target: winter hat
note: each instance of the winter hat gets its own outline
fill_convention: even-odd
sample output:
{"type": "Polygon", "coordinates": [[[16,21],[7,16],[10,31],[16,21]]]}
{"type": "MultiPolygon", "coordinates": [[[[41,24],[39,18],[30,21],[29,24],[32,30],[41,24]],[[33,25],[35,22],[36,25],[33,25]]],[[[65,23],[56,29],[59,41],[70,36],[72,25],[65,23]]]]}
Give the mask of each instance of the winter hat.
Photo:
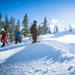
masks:
{"type": "Polygon", "coordinates": [[[36,19],[35,21],[34,19],[34,23],[37,23],[36,19]]]}

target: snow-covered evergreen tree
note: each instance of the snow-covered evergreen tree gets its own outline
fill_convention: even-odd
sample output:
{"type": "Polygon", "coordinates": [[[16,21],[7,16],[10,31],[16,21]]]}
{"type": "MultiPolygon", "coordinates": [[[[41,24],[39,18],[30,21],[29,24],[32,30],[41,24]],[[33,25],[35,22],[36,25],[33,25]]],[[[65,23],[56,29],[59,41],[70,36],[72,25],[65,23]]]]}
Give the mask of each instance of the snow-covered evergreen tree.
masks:
{"type": "Polygon", "coordinates": [[[9,29],[10,27],[9,32],[9,38],[12,40],[14,40],[14,36],[15,28],[15,19],[11,16],[9,23],[9,29]]]}
{"type": "Polygon", "coordinates": [[[16,26],[15,29],[16,27],[15,31],[20,31],[20,20],[18,18],[17,23],[18,24],[14,26],[16,26]]]}
{"type": "Polygon", "coordinates": [[[72,30],[72,28],[70,24],[69,26],[69,32],[73,31],[72,30]]]}
{"type": "Polygon", "coordinates": [[[9,21],[10,33],[14,32],[15,28],[15,20],[11,15],[10,21],[9,21]]]}
{"type": "Polygon", "coordinates": [[[43,24],[44,34],[46,34],[48,30],[47,24],[47,20],[45,16],[43,24]]]}
{"type": "Polygon", "coordinates": [[[0,33],[1,35],[2,29],[5,29],[5,25],[3,21],[1,20],[2,18],[2,13],[0,13],[0,33]]]}
{"type": "Polygon", "coordinates": [[[22,31],[25,37],[28,36],[29,31],[28,24],[28,17],[26,13],[22,22],[23,26],[23,27],[22,31]]]}
{"type": "Polygon", "coordinates": [[[41,28],[41,34],[45,34],[49,32],[48,29],[48,25],[47,27],[48,23],[46,18],[45,16],[43,23],[42,24],[43,26],[41,28]]]}
{"type": "Polygon", "coordinates": [[[8,32],[9,32],[9,24],[8,17],[9,16],[5,15],[5,31],[8,32]]]}
{"type": "Polygon", "coordinates": [[[0,22],[1,24],[2,15],[0,12],[0,22]]]}
{"type": "Polygon", "coordinates": [[[0,34],[1,32],[1,28],[2,28],[1,24],[2,14],[0,12],[0,34]]]}
{"type": "Polygon", "coordinates": [[[57,33],[58,31],[58,26],[55,26],[54,30],[55,28],[54,32],[57,33]]]}

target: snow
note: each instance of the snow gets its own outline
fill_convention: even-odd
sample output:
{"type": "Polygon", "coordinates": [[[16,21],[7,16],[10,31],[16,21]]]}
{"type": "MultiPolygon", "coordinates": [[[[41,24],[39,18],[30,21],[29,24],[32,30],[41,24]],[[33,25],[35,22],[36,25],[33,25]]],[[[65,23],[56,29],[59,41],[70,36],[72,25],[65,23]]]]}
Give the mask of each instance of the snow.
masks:
{"type": "Polygon", "coordinates": [[[22,48],[17,48],[16,50],[16,48],[12,50],[13,49],[9,50],[0,52],[0,63],[4,62],[5,60],[6,59],[13,55],[14,54],[20,51],[24,48],[26,47],[20,47],[22,48]]]}
{"type": "MultiPolygon", "coordinates": [[[[17,44],[11,43],[8,44],[10,45],[3,48],[0,48],[0,75],[75,75],[75,31],[70,32],[66,31],[67,32],[62,32],[54,34],[49,34],[41,36],[38,37],[38,42],[33,44],[31,43],[31,39],[29,38],[24,38],[22,42],[22,43],[17,44]]],[[[0,44],[1,46],[1,42],[0,44]]]]}

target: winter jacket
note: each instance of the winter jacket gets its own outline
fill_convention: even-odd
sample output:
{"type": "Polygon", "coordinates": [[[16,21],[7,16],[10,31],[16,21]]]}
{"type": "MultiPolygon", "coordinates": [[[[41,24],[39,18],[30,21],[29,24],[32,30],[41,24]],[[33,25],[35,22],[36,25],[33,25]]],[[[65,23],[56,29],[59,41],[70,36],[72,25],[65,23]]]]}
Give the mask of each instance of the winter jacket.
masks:
{"type": "Polygon", "coordinates": [[[22,38],[19,32],[16,32],[14,36],[16,38],[21,39],[22,38]]]}
{"type": "Polygon", "coordinates": [[[1,38],[1,39],[3,42],[7,42],[7,35],[5,34],[3,34],[1,38]]]}
{"type": "Polygon", "coordinates": [[[36,35],[37,35],[37,30],[35,26],[36,25],[32,25],[30,29],[31,34],[36,35]]]}

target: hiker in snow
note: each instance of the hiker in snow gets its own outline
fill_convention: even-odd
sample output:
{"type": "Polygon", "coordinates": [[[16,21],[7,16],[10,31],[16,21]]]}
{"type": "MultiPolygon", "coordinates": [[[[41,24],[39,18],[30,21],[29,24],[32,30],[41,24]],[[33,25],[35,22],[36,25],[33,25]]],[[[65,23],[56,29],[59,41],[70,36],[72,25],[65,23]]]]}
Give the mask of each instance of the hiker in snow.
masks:
{"type": "Polygon", "coordinates": [[[15,44],[19,43],[17,42],[21,43],[22,39],[22,38],[19,31],[17,31],[17,33],[16,31],[14,35],[15,39],[15,44]]]}
{"type": "Polygon", "coordinates": [[[32,43],[38,42],[37,41],[37,27],[36,29],[37,25],[37,21],[34,21],[34,22],[30,29],[31,34],[33,42],[32,43]]]}
{"type": "Polygon", "coordinates": [[[2,35],[1,39],[2,45],[1,47],[4,47],[5,45],[6,42],[7,44],[7,32],[3,31],[2,30],[2,35]]]}

